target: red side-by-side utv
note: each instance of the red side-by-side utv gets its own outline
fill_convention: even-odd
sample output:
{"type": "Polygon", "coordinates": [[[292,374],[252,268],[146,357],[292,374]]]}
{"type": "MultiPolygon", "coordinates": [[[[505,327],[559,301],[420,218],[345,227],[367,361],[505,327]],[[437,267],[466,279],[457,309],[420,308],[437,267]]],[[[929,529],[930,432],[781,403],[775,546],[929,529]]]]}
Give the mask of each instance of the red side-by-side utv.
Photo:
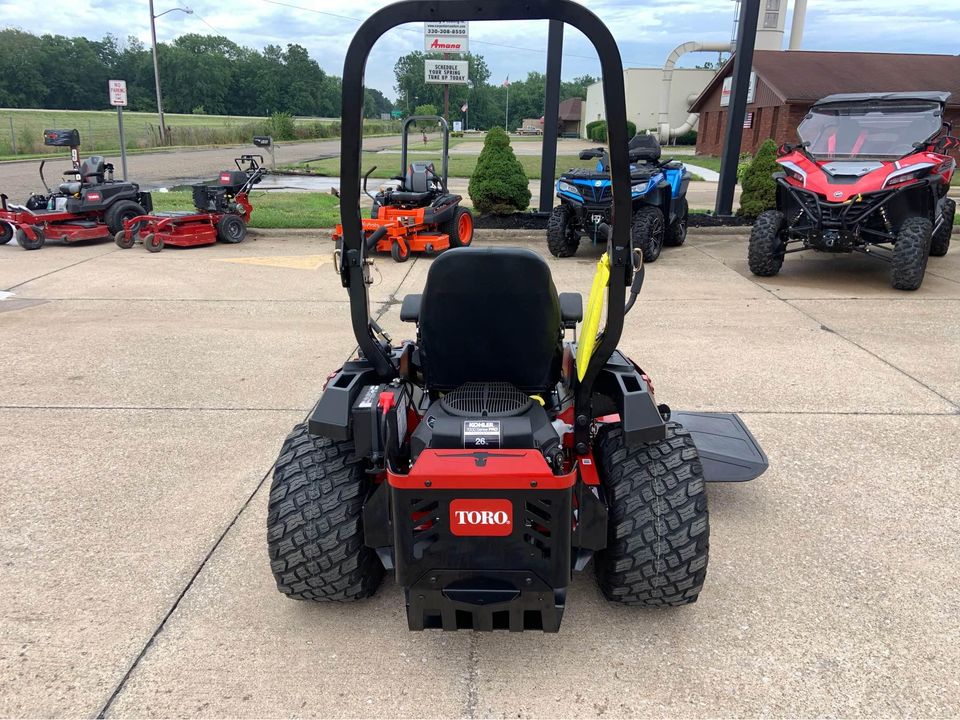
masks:
{"type": "Polygon", "coordinates": [[[573,0],[448,0],[441,2],[408,1],[385,6],[364,22],[349,47],[344,66],[342,105],[344,117],[361,117],[364,102],[363,71],[375,40],[395,26],[411,22],[551,19],[570,23],[592,41],[601,61],[609,130],[614,223],[600,227],[606,242],[585,314],[579,293],[557,293],[547,261],[531,250],[499,246],[452,248],[431,261],[422,293],[405,297],[399,314],[416,338],[395,343],[369,314],[372,253],[359,207],[361,123],[344,123],[341,145],[342,243],[334,266],[350,300],[350,316],[360,354],[330,375],[317,405],[285,440],[274,468],[267,520],[269,562],[280,593],[303,601],[346,602],[372,595],[388,571],[404,589],[409,628],[558,631],[572,574],[593,563],[601,591],[611,602],[656,607],[685,605],[697,600],[706,578],[709,537],[706,481],[749,481],[765,470],[768,460],[741,420],[734,414],[673,412],[656,398],[649,377],[616,346],[645,275],[640,254],[631,247],[631,183],[622,64],[614,37],[590,10],[573,0]]]}
{"type": "Polygon", "coordinates": [[[778,162],[783,171],[777,175],[777,208],[761,214],[753,227],[748,250],[749,267],[756,276],[771,277],[779,272],[786,254],[808,250],[835,253],[860,252],[890,263],[892,287],[903,290],[916,290],[922,284],[929,256],[945,256],[949,247],[957,203],[947,196],[957,161],[950,155],[959,145],[944,117],[949,92],[893,92],[830,95],[816,102],[798,128],[800,144],[781,146],[778,162]]]}
{"type": "Polygon", "coordinates": [[[71,148],[72,168],[63,174],[71,179],[59,184],[57,190],[52,190],[47,184],[43,172],[45,161],[40,163],[40,175],[47,194],[32,194],[24,205],[11,204],[7,195],[0,195],[0,246],[15,238],[20,246],[28,251],[41,248],[47,240],[57,240],[68,243],[84,240],[107,238],[122,229],[124,222],[153,210],[150,192],[142,192],[136,183],[113,179],[113,166],[100,156],[93,156],[81,162],[79,158],[80,135],[77,129],[69,130],[44,130],[44,142],[47,146],[71,148]]]}

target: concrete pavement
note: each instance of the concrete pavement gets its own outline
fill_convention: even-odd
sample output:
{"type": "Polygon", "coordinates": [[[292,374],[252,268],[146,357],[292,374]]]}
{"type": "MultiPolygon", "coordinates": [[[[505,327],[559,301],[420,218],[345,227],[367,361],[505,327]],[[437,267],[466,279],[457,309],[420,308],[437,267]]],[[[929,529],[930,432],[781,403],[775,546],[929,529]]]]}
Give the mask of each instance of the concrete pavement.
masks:
{"type": "MultiPolygon", "coordinates": [[[[698,234],[648,267],[647,284],[620,343],[655,380],[659,400],[676,408],[740,411],[770,457],[771,469],[753,484],[711,487],[711,565],[700,602],[682,609],[652,612],[609,605],[599,595],[590,570],[575,577],[560,635],[407,632],[401,590],[388,580],[372,600],[345,606],[311,605],[285,600],[273,587],[264,547],[268,473],[284,435],[313,403],[327,374],[354,351],[344,293],[330,267],[328,233],[262,233],[238,245],[147,253],[104,244],[25,251],[14,245],[0,246],[0,288],[14,294],[0,303],[0,552],[0,716],[325,717],[919,716],[954,717],[960,714],[959,500],[960,445],[960,252],[930,260],[927,280],[917,293],[895,293],[869,258],[794,254],[778,277],[760,281],[746,272],[744,235],[698,234]]],[[[398,318],[401,295],[421,289],[430,260],[422,257],[399,266],[386,258],[377,262],[371,304],[395,337],[412,334],[398,318]]],[[[573,260],[548,259],[559,289],[588,291],[598,252],[585,245],[573,260]]],[[[543,251],[542,236],[479,231],[477,243],[510,241],[543,251]]]]}

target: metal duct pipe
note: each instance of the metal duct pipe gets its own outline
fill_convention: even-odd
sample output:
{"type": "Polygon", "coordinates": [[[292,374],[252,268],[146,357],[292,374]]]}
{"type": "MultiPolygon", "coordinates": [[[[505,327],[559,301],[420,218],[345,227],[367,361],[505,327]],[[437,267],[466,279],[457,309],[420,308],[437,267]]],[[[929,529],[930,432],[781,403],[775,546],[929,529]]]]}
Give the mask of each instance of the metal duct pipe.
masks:
{"type": "Polygon", "coordinates": [[[807,0],[794,0],[794,8],[789,45],[789,50],[798,50],[801,48],[804,29],[807,4],[807,0]]]}
{"type": "Polygon", "coordinates": [[[732,49],[729,43],[706,43],[698,41],[689,41],[678,46],[670,53],[664,65],[658,124],[658,133],[660,141],[664,143],[670,139],[684,133],[693,128],[699,116],[695,113],[691,113],[683,124],[677,128],[670,128],[669,117],[670,95],[673,72],[676,62],[682,55],[692,52],[728,52],[732,49]]]}

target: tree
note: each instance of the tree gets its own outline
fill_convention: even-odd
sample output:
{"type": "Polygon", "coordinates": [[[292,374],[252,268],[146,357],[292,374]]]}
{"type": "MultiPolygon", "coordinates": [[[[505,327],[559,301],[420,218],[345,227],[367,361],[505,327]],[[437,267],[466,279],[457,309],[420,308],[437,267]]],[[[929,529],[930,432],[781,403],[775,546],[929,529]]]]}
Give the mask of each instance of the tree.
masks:
{"type": "Polygon", "coordinates": [[[764,211],[776,207],[776,183],[772,175],[779,169],[776,161],[777,145],[774,140],[768,139],[762,144],[744,172],[741,183],[742,189],[738,214],[751,219],[755,219],[764,211]]]}
{"type": "Polygon", "coordinates": [[[481,154],[469,183],[468,191],[476,209],[482,213],[507,214],[528,209],[531,194],[523,167],[515,156],[507,134],[501,127],[493,127],[487,134],[481,154]]]}

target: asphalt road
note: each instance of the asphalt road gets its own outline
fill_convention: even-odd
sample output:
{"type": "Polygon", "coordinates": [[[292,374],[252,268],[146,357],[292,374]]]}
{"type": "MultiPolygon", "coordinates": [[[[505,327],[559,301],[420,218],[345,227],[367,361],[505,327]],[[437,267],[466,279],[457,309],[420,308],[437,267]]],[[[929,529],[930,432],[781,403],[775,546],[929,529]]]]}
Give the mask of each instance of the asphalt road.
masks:
{"type": "MultiPolygon", "coordinates": [[[[0,716],[324,717],[747,717],[751,716],[952,717],[960,716],[960,539],[960,325],[960,251],[930,261],[927,280],[916,294],[890,290],[884,266],[859,256],[791,255],[779,277],[761,281],[746,273],[743,235],[692,234],[685,247],[666,250],[654,266],[620,343],[654,379],[659,400],[679,409],[739,411],[770,456],[770,471],[751,484],[710,486],[711,561],[700,602],[680,609],[650,612],[605,603],[588,569],[574,578],[560,634],[408,633],[401,590],[388,580],[368,602],[330,607],[289,601],[276,592],[265,553],[265,519],[270,469],[284,436],[314,402],[325,379],[354,349],[345,294],[332,270],[328,234],[273,232],[236,245],[147,253],[106,243],[26,252],[11,244],[0,251],[0,320],[0,716]]],[[[399,298],[422,288],[430,259],[396,263],[378,260],[370,303],[396,338],[412,334],[399,320],[399,298]]],[[[559,289],[587,292],[598,253],[585,246],[575,259],[549,260],[559,289]]],[[[480,232],[477,243],[510,241],[543,250],[542,236],[480,232]]]]}

